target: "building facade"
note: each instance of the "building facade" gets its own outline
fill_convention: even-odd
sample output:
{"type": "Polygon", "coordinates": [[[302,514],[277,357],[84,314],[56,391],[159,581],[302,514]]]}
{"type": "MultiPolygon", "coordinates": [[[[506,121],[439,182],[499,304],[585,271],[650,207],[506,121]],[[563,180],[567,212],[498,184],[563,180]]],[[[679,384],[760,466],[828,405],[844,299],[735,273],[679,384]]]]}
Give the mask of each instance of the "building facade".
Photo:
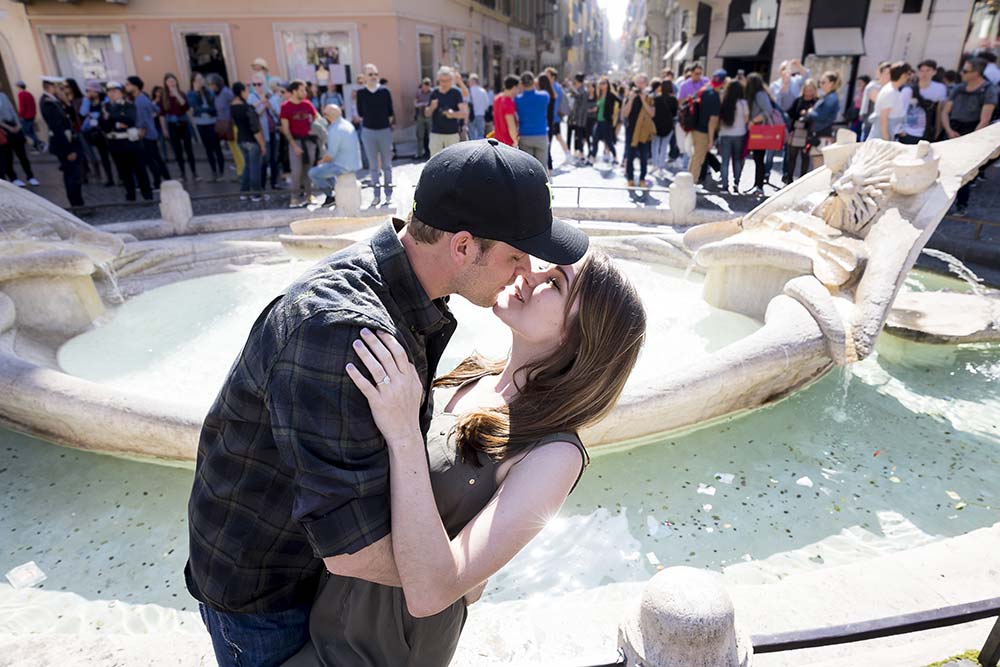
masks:
{"type": "Polygon", "coordinates": [[[587,49],[578,45],[570,27],[577,5],[586,21],[596,10],[596,0],[372,0],[354,4],[339,0],[299,0],[293,3],[266,0],[247,3],[234,0],[170,0],[80,0],[71,3],[58,0],[0,0],[0,86],[9,91],[12,83],[21,78],[38,94],[42,73],[73,77],[82,85],[87,79],[119,80],[136,73],[151,87],[161,83],[165,72],[175,73],[185,89],[193,72],[220,74],[228,82],[248,79],[253,59],[265,58],[272,74],[282,79],[300,78],[329,88],[353,81],[367,62],[375,63],[394,95],[398,126],[403,130],[414,121],[413,97],[420,80],[447,64],[465,73],[480,72],[485,83],[498,88],[504,75],[551,64],[565,71],[565,57],[587,58],[587,49]]]}

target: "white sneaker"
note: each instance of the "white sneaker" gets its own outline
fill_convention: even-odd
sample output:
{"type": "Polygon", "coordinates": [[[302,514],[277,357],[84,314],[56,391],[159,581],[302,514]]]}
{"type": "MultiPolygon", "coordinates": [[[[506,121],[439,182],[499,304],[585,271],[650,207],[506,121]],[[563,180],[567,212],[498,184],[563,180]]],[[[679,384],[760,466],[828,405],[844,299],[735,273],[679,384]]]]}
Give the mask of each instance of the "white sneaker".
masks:
{"type": "Polygon", "coordinates": [[[26,187],[26,183],[22,180],[18,178],[17,178],[12,181],[12,182],[15,186],[20,187],[26,187]]]}
{"type": "Polygon", "coordinates": [[[244,195],[240,195],[239,198],[240,201],[246,201],[248,200],[248,196],[244,195]]]}
{"type": "Polygon", "coordinates": [[[40,182],[35,178],[33,177],[28,180],[28,183],[32,186],[40,186],[40,182]]]}

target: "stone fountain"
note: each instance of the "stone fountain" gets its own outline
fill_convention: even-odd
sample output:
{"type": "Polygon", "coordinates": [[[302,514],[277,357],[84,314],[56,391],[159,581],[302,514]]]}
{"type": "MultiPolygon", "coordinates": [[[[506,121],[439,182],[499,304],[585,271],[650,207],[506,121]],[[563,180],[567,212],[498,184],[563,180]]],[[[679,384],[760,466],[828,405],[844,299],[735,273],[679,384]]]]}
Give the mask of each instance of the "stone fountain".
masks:
{"type": "MultiPolygon", "coordinates": [[[[756,332],[647,383],[631,385],[612,415],[581,435],[591,448],[654,437],[774,401],[818,379],[832,367],[869,356],[910,267],[951,204],[959,187],[973,178],[979,166],[1000,152],[1000,124],[973,134],[945,142],[913,146],[877,141],[858,144],[850,132],[840,132],[837,143],[824,149],[826,166],[807,174],[741,218],[704,223],[678,233],[679,224],[712,218],[697,210],[678,220],[691,203],[682,177],[669,197],[676,207],[663,221],[674,226],[584,225],[594,242],[616,257],[705,272],[704,299],[715,306],[751,316],[765,323],[756,332]]],[[[211,216],[107,226],[100,232],[28,192],[0,182],[0,233],[5,241],[0,252],[0,423],[65,445],[151,459],[190,463],[194,459],[202,414],[122,392],[62,372],[54,356],[59,344],[90,326],[117,297],[112,276],[119,276],[125,297],[162,284],[259,262],[288,261],[289,253],[322,254],[366,238],[379,218],[354,218],[296,221],[303,214],[274,211],[211,216]]],[[[648,355],[677,354],[684,350],[657,350],[648,355]]]]}

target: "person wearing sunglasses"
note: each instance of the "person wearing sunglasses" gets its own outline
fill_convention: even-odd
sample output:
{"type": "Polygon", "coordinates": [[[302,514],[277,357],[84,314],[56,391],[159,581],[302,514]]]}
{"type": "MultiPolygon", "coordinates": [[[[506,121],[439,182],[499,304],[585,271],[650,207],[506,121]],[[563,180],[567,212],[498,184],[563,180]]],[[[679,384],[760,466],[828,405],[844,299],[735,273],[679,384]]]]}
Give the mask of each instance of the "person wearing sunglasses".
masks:
{"type": "Polygon", "coordinates": [[[380,169],[387,189],[392,187],[392,165],[394,113],[392,97],[388,88],[381,85],[378,69],[374,64],[369,63],[364,66],[365,86],[357,91],[357,114],[361,121],[361,138],[370,171],[371,184],[376,188],[380,186],[380,169]]]}

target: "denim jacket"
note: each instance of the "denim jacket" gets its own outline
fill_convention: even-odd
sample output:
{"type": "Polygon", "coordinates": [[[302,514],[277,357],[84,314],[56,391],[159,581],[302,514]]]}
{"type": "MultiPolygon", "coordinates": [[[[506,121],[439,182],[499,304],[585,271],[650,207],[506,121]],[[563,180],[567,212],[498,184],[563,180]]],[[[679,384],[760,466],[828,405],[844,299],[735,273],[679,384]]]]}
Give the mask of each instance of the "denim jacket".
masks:
{"type": "Polygon", "coordinates": [[[204,87],[201,94],[193,90],[189,90],[186,95],[188,104],[191,109],[195,124],[200,125],[214,124],[216,116],[216,111],[214,103],[214,96],[212,92],[204,87]]]}

